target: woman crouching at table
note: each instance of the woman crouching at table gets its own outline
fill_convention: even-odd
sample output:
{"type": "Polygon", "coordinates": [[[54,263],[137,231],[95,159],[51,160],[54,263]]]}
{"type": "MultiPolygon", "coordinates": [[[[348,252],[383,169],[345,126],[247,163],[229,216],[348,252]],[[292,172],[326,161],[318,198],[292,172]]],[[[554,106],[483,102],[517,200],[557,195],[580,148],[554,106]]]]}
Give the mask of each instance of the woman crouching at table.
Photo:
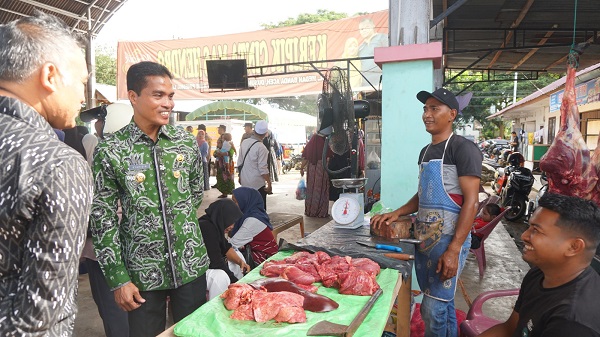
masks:
{"type": "Polygon", "coordinates": [[[250,271],[250,268],[245,262],[242,255],[235,251],[225,237],[225,229],[236,222],[243,215],[238,206],[231,199],[222,199],[214,202],[204,211],[207,213],[198,219],[199,224],[210,261],[209,268],[206,274],[207,280],[208,300],[209,300],[219,295],[227,289],[230,283],[236,283],[243,275],[243,273],[250,271]]]}
{"type": "Polygon", "coordinates": [[[229,232],[230,242],[232,246],[238,249],[248,244],[251,249],[252,258],[256,264],[260,264],[269,257],[278,252],[278,246],[274,238],[272,231],[273,227],[265,210],[263,200],[261,195],[257,190],[246,187],[239,187],[233,191],[233,201],[236,202],[243,214],[241,218],[237,220],[229,232]]]}

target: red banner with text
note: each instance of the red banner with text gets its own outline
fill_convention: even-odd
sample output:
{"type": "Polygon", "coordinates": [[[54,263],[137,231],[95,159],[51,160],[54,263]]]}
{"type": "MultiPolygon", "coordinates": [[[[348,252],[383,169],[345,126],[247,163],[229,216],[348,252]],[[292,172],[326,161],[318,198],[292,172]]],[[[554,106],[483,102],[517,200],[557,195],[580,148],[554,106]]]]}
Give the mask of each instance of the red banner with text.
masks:
{"type": "Polygon", "coordinates": [[[119,42],[117,53],[117,86],[119,99],[127,99],[126,80],[126,73],[131,65],[141,61],[154,61],[165,65],[172,73],[174,77],[173,83],[177,99],[205,99],[209,100],[290,96],[317,93],[321,91],[323,78],[316,72],[289,74],[291,72],[314,70],[313,66],[321,70],[325,70],[336,65],[344,69],[350,69],[350,83],[353,91],[364,90],[372,90],[370,83],[375,87],[379,85],[381,70],[374,62],[372,58],[352,61],[350,66],[344,59],[373,56],[374,48],[388,46],[388,10],[365,15],[333,21],[211,37],[144,42],[119,42]],[[221,90],[208,87],[206,60],[223,60],[246,59],[249,90],[221,90]],[[291,63],[301,63],[297,65],[275,66],[291,63]]]}

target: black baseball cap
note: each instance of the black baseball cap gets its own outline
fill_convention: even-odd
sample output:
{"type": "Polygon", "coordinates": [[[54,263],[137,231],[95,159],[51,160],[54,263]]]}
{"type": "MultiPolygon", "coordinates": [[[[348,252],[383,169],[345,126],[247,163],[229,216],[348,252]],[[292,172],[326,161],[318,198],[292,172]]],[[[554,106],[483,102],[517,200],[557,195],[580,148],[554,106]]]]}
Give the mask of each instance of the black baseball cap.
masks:
{"type": "Polygon", "coordinates": [[[448,90],[444,88],[440,88],[430,93],[426,91],[420,91],[416,96],[419,101],[425,104],[428,99],[432,97],[436,98],[438,100],[453,109],[457,110],[459,113],[459,105],[457,100],[454,94],[448,90]]]}

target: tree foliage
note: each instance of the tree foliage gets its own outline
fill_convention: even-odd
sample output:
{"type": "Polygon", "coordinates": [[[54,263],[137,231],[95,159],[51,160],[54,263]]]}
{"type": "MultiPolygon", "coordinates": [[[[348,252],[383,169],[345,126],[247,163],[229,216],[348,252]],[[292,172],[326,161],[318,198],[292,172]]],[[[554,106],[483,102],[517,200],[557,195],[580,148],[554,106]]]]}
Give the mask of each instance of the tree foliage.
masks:
{"type": "Polygon", "coordinates": [[[95,71],[96,83],[106,84],[111,85],[116,85],[117,75],[117,67],[115,54],[113,50],[107,47],[97,47],[95,50],[95,63],[96,61],[95,71]]]}
{"type": "Polygon", "coordinates": [[[303,13],[298,15],[298,17],[294,18],[291,17],[286,20],[282,21],[278,23],[262,23],[261,26],[265,29],[270,29],[282,27],[286,27],[310,23],[323,22],[341,19],[346,18],[347,14],[343,13],[339,13],[322,9],[319,9],[315,14],[307,13],[303,13]]]}
{"type": "MultiPolygon", "coordinates": [[[[483,126],[482,136],[486,138],[494,138],[498,136],[504,137],[508,136],[504,132],[503,122],[500,119],[490,120],[485,119],[491,114],[490,110],[493,105],[497,112],[513,103],[513,99],[514,85],[514,81],[501,81],[499,82],[478,82],[469,87],[469,84],[461,83],[452,83],[446,86],[450,91],[457,93],[464,91],[463,94],[467,92],[473,92],[473,96],[468,106],[464,108],[458,120],[459,124],[477,121],[483,126]]],[[[560,78],[560,74],[541,73],[537,80],[519,80],[517,84],[517,94],[516,100],[518,101],[553,82],[560,78]]],[[[466,81],[474,75],[468,72],[458,77],[457,81],[466,81]]]]}

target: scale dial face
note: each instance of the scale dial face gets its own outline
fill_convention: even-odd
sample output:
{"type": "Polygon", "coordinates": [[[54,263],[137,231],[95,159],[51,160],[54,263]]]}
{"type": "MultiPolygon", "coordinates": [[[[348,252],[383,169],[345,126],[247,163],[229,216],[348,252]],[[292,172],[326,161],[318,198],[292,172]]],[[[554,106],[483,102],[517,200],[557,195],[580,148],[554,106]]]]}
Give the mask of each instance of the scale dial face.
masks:
{"type": "Polygon", "coordinates": [[[360,213],[361,212],[361,208],[359,203],[356,199],[347,197],[341,197],[332,205],[332,216],[335,222],[341,225],[346,225],[351,223],[355,221],[360,213]]]}

